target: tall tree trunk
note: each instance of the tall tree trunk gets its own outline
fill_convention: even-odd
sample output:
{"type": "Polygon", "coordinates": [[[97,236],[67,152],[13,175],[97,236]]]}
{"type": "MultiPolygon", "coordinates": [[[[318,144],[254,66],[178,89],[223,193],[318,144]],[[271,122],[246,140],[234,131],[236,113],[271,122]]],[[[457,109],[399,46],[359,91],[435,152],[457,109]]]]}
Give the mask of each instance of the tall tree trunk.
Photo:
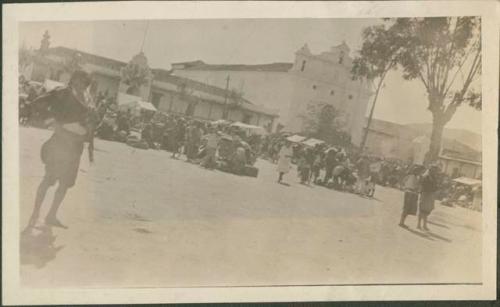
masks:
{"type": "MultiPolygon", "coordinates": [[[[373,101],[369,115],[365,129],[364,128],[362,139],[359,147],[360,154],[364,151],[368,136],[370,127],[372,120],[376,104],[380,90],[382,87],[385,77],[385,72],[380,78],[378,83],[377,86],[373,101]]],[[[364,115],[363,117],[363,122],[364,120],[364,115]]]]}
{"type": "Polygon", "coordinates": [[[432,131],[431,133],[429,150],[425,159],[427,164],[432,163],[438,160],[441,149],[442,139],[443,134],[446,123],[443,117],[443,114],[439,113],[440,114],[434,114],[433,117],[432,131]]]}

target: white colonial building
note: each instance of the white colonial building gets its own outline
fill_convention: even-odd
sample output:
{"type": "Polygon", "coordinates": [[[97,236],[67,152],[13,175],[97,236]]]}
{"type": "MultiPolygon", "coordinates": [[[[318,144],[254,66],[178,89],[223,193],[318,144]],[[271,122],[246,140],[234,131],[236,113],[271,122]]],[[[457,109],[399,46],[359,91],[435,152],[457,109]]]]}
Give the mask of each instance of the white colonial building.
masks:
{"type": "Polygon", "coordinates": [[[279,117],[278,122],[285,126],[285,131],[300,132],[304,127],[302,115],[306,114],[309,105],[329,104],[334,106],[343,114],[346,130],[350,133],[352,142],[357,145],[361,141],[366,110],[372,92],[367,84],[361,81],[354,81],[351,74],[352,62],[347,44],[343,43],[319,54],[312,54],[307,45],[296,51],[294,63],[277,63],[258,65],[212,65],[199,61],[172,64],[173,74],[213,85],[219,87],[232,89],[241,93],[248,99],[259,105],[269,108],[275,108],[279,110],[279,117]]]}
{"type": "MultiPolygon", "coordinates": [[[[142,52],[132,57],[129,63],[145,69],[148,73],[145,81],[134,95],[139,97],[144,101],[151,102],[158,111],[188,116],[199,119],[212,121],[222,119],[263,127],[270,130],[278,116],[279,111],[254,104],[247,98],[226,89],[187,78],[173,75],[167,70],[150,68],[146,57],[142,52]]],[[[42,52],[37,52],[27,63],[22,65],[22,75],[28,80],[43,82],[49,80],[64,84],[68,82],[71,74],[68,70],[72,65],[91,73],[96,86],[96,92],[108,97],[118,97],[118,93],[126,93],[128,85],[123,82],[122,73],[127,63],[73,49],[63,47],[47,48],[42,52]]]]}

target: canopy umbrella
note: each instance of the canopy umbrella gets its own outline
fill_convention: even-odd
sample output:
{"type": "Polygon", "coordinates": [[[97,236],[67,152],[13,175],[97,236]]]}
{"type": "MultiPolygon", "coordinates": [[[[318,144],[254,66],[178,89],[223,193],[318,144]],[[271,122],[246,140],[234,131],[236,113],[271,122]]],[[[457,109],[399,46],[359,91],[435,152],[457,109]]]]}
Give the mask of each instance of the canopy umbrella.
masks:
{"type": "Polygon", "coordinates": [[[340,150],[339,149],[335,147],[330,147],[324,151],[325,154],[329,154],[331,150],[332,151],[336,153],[340,150]]]}

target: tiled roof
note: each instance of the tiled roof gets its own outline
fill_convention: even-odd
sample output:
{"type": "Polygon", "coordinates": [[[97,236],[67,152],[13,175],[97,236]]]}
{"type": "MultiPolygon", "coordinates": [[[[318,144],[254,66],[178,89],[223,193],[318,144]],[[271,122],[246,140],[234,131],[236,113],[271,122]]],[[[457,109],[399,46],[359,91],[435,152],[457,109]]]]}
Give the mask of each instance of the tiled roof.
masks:
{"type": "MultiPolygon", "coordinates": [[[[442,148],[445,156],[452,159],[460,159],[479,162],[481,160],[481,152],[480,152],[461,142],[454,139],[448,138],[443,136],[442,141],[442,148]]],[[[414,138],[422,135],[422,132],[414,129],[408,126],[373,118],[370,127],[370,131],[381,133],[392,136],[397,137],[397,136],[414,138]]],[[[427,137],[430,133],[426,133],[427,137]]]]}
{"type": "MultiPolygon", "coordinates": [[[[230,98],[231,92],[224,89],[197,81],[190,79],[174,75],[169,72],[171,71],[167,71],[160,69],[153,69],[153,73],[155,77],[154,80],[168,83],[178,85],[178,86],[185,85],[189,88],[200,91],[223,97],[227,94],[230,98]]],[[[246,103],[250,103],[247,99],[242,98],[246,103]]]]}
{"type": "MultiPolygon", "coordinates": [[[[193,80],[171,74],[170,71],[167,71],[159,69],[154,69],[153,73],[155,77],[154,80],[167,83],[173,84],[178,86],[185,85],[187,86],[187,88],[196,90],[215,95],[220,97],[224,97],[227,95],[229,103],[231,100],[231,96],[233,93],[224,89],[193,80]]],[[[278,112],[279,111],[266,108],[262,106],[256,105],[244,98],[240,98],[240,107],[247,110],[260,113],[264,113],[270,115],[277,116],[278,112]]]]}
{"type": "Polygon", "coordinates": [[[178,63],[171,64],[174,65],[183,65],[185,70],[202,70],[225,71],[257,71],[280,72],[288,72],[292,68],[293,64],[291,63],[284,63],[282,62],[266,64],[249,65],[243,64],[207,64],[203,62],[198,60],[198,61],[178,63]]]}
{"type": "MultiPolygon", "coordinates": [[[[222,97],[228,96],[230,102],[232,93],[232,92],[225,89],[214,86],[186,78],[173,75],[171,70],[159,69],[151,69],[154,77],[153,80],[173,84],[178,86],[185,85],[189,88],[222,97]]],[[[95,65],[108,67],[119,72],[121,68],[127,65],[127,63],[105,57],[84,52],[77,50],[64,47],[53,47],[48,50],[49,54],[59,55],[68,57],[76,54],[80,54],[84,63],[91,63],[95,65]]],[[[277,111],[253,104],[245,98],[240,98],[240,106],[245,109],[256,112],[277,116],[277,111]]]]}
{"type": "Polygon", "coordinates": [[[48,50],[48,54],[53,54],[65,56],[72,56],[76,54],[80,54],[85,62],[90,62],[97,65],[110,66],[118,70],[127,64],[124,62],[105,57],[89,53],[74,49],[63,47],[53,47],[48,50]]]}
{"type": "MultiPolygon", "coordinates": [[[[369,129],[371,131],[377,132],[393,136],[398,136],[400,130],[405,127],[404,126],[399,124],[382,120],[374,118],[372,118],[369,129]]],[[[365,127],[366,127],[367,123],[366,122],[365,127]]],[[[367,118],[366,121],[367,122],[367,118]]]]}

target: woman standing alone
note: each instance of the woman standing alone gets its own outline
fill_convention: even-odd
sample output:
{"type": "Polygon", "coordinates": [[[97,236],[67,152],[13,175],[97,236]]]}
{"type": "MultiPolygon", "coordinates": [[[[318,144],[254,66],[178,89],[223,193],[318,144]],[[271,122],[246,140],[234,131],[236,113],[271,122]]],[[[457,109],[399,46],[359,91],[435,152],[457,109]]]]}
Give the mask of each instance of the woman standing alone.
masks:
{"type": "Polygon", "coordinates": [[[293,153],[292,149],[290,145],[290,142],[286,141],[285,141],[279,152],[278,157],[278,163],[277,167],[279,174],[278,183],[282,183],[283,176],[290,171],[291,166],[290,166],[293,153]]]}

